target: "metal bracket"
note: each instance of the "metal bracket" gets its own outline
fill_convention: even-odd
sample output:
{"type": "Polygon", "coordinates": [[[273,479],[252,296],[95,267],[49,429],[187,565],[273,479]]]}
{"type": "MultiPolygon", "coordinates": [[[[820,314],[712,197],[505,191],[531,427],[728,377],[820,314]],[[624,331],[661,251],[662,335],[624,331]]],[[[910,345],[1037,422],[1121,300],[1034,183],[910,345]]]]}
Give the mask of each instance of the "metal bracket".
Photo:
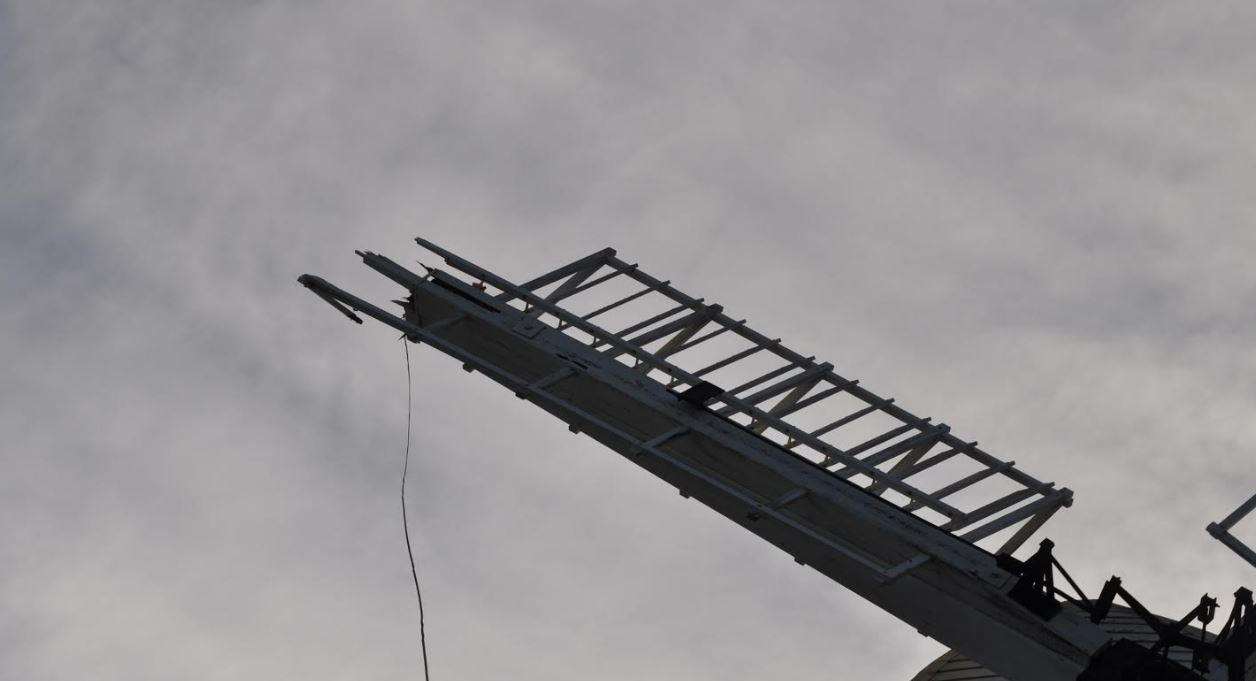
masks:
{"type": "Polygon", "coordinates": [[[1025,561],[1021,561],[1008,554],[1001,554],[996,557],[997,565],[1019,577],[1008,593],[1009,597],[1045,620],[1049,620],[1059,613],[1062,608],[1061,604],[1054,599],[1055,588],[1053,582],[1053,565],[1056,564],[1051,552],[1054,545],[1050,539],[1044,539],[1036,553],[1025,561]]]}

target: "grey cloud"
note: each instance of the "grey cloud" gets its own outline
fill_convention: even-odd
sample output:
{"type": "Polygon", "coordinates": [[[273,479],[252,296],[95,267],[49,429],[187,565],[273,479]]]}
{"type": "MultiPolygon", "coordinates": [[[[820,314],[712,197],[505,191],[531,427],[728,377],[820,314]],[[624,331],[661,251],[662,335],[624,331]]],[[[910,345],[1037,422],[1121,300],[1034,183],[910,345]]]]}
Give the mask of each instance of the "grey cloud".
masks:
{"type": "MultiPolygon", "coordinates": [[[[807,350],[1040,475],[1076,489],[1078,504],[1047,525],[1063,559],[1088,586],[1116,572],[1159,610],[1183,613],[1200,592],[1227,593],[1252,575],[1201,530],[1252,490],[1254,232],[1250,12],[1240,7],[909,5],[655,3],[389,3],[35,3],[0,6],[0,319],[4,319],[0,466],[0,678],[415,677],[415,611],[400,542],[396,487],[405,416],[401,352],[391,331],[347,324],[294,284],[297,273],[315,271],[377,300],[396,292],[355,262],[354,247],[413,260],[419,233],[517,279],[605,246],[807,350]]],[[[909,678],[941,648],[507,394],[418,347],[413,512],[437,678],[909,678]]]]}

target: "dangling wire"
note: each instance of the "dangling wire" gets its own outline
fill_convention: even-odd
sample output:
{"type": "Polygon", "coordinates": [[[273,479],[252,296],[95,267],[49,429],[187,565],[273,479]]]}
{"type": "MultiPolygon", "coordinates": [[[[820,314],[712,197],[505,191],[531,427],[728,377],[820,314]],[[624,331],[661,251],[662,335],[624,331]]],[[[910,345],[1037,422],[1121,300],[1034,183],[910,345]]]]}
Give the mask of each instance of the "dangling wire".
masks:
{"type": "Polygon", "coordinates": [[[412,404],[412,386],[410,358],[406,339],[403,335],[401,339],[405,356],[407,376],[407,423],[405,453],[401,481],[401,504],[403,516],[403,527],[407,552],[419,609],[419,630],[424,676],[425,681],[430,681],[425,636],[423,603],[408,526],[408,516],[406,510],[406,483],[411,444],[412,404]]]}

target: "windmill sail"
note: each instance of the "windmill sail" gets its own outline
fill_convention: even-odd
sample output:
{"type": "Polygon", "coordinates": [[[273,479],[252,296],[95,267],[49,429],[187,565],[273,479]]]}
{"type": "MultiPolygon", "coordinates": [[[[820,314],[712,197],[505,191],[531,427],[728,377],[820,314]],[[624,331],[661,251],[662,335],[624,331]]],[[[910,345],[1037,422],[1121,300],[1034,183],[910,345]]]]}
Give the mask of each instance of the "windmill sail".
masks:
{"type": "Polygon", "coordinates": [[[376,319],[452,357],[617,452],[706,505],[932,637],[1016,681],[1075,679],[1111,636],[1071,609],[1046,618],[1009,595],[1018,580],[994,555],[1014,552],[1059,509],[1071,504],[1071,491],[1037,479],[954,432],[944,423],[920,417],[857,381],[726,314],[722,307],[691,296],[603,250],[518,284],[421,238],[417,241],[458,274],[434,268],[421,276],[376,253],[358,252],[365,264],[407,289],[403,316],[394,315],[313,275],[302,275],[300,282],[328,301],[376,319]]]}

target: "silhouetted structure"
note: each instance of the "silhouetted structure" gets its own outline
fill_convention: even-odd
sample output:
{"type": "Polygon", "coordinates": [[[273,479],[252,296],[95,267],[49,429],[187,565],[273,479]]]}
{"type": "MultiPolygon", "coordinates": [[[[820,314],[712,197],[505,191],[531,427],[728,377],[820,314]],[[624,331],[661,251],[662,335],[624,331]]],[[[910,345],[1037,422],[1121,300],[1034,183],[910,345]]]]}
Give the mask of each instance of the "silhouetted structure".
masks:
{"type": "Polygon", "coordinates": [[[1208,532],[1256,568],[1256,552],[1231,534],[1230,530],[1241,520],[1256,508],[1256,496],[1255,494],[1224,519],[1216,523],[1210,523],[1207,527],[1208,532]]]}
{"type": "Polygon", "coordinates": [[[309,274],[299,281],[357,323],[362,312],[462,362],[562,420],[762,538],[986,668],[1015,681],[1166,679],[1242,679],[1256,624],[1242,590],[1228,622],[1216,638],[1206,640],[1183,633],[1191,621],[1210,622],[1217,603],[1207,598],[1186,619],[1171,623],[1150,614],[1113,577],[1094,601],[1085,597],[1053,557],[1049,540],[1023,561],[1011,555],[1055,513],[1071,503],[1072,492],[1037,479],[953,433],[947,425],[917,416],[852,379],[733,318],[618,258],[609,247],[518,285],[421,238],[418,242],[471,280],[434,268],[420,275],[379,254],[358,252],[366,264],[407,289],[399,317],[309,274]],[[1133,636],[1120,625],[1132,612],[1155,637],[1133,636]],[[1073,594],[1055,586],[1057,573],[1072,587],[1073,594]]]}

